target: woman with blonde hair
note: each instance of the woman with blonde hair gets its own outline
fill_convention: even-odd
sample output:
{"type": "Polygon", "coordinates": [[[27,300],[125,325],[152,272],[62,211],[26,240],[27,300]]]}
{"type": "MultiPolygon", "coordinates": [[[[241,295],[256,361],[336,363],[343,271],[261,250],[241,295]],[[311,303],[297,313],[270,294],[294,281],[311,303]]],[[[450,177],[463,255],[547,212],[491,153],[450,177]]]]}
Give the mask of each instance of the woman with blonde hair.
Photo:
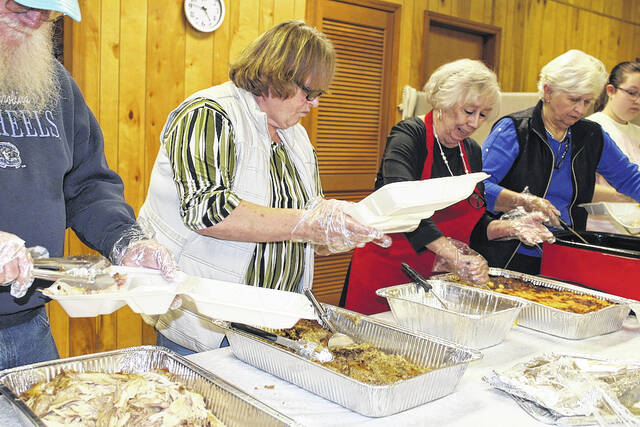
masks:
{"type": "MultiPolygon", "coordinates": [[[[320,32],[301,21],[287,21],[273,27],[247,47],[230,69],[231,81],[195,93],[170,114],[161,134],[161,147],[152,173],[149,191],[139,215],[153,224],[158,239],[174,252],[179,268],[192,275],[293,292],[299,292],[312,286],[314,252],[326,253],[346,251],[370,241],[387,246],[391,239],[376,230],[356,222],[345,213],[347,202],[323,199],[315,152],[305,130],[298,121],[318,105],[320,96],[327,91],[335,70],[335,54],[332,45],[320,32]]],[[[186,298],[182,307],[152,320],[158,333],[158,343],[183,354],[215,348],[224,344],[224,335],[209,319],[199,314],[193,302],[186,298]]]]}
{"type": "MultiPolygon", "coordinates": [[[[492,176],[485,181],[488,208],[497,218],[504,212],[520,206],[529,211],[535,210],[542,211],[548,216],[550,226],[560,228],[560,219],[578,230],[585,230],[587,213],[579,204],[591,202],[594,192],[596,172],[600,173],[619,191],[636,200],[640,200],[640,173],[599,125],[583,118],[590,105],[601,90],[607,78],[607,74],[601,61],[579,50],[570,50],[549,62],[541,70],[538,83],[539,103],[530,109],[510,114],[497,122],[483,145],[483,170],[492,176]]],[[[472,242],[472,246],[486,257],[490,266],[510,269],[532,274],[539,274],[541,254],[537,248],[523,246],[518,242],[498,242],[485,240],[472,242]]]]}
{"type": "MultiPolygon", "coordinates": [[[[389,135],[375,184],[376,188],[398,181],[409,181],[466,174],[482,170],[480,146],[469,136],[498,109],[500,93],[495,73],[478,60],[461,59],[441,66],[430,77],[424,88],[433,109],[423,117],[412,117],[396,124],[389,135]]],[[[346,282],[344,304],[346,308],[368,314],[389,310],[386,303],[375,296],[375,290],[384,287],[404,283],[408,280],[401,270],[401,263],[406,262],[424,276],[430,275],[437,256],[443,259],[452,271],[473,283],[484,284],[489,280],[487,262],[481,256],[472,253],[463,245],[469,243],[471,234],[481,234],[490,239],[511,237],[537,244],[552,236],[541,223],[547,218],[538,213],[511,220],[493,221],[485,215],[483,185],[479,184],[469,198],[435,213],[431,218],[422,221],[416,230],[409,233],[392,234],[393,244],[387,249],[368,244],[355,250],[346,282]]]]}

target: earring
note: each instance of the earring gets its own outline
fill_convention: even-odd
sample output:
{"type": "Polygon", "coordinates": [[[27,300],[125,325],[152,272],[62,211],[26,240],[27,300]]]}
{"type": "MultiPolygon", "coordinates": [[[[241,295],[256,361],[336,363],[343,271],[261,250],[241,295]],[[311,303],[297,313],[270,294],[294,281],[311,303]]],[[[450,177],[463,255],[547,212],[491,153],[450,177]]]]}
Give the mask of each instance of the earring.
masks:
{"type": "Polygon", "coordinates": [[[442,111],[443,110],[439,109],[437,111],[437,116],[438,120],[441,120],[442,116],[442,111]]]}

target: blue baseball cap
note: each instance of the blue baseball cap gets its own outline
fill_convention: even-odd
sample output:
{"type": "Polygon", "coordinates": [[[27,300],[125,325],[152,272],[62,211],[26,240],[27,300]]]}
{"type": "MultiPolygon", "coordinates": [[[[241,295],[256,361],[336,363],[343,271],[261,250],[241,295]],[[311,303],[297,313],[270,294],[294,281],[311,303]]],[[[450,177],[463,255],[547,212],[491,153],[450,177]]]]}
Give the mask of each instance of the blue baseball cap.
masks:
{"type": "Polygon", "coordinates": [[[77,0],[14,0],[15,2],[27,7],[45,10],[50,10],[62,12],[78,22],[81,20],[81,14],[78,2],[77,0]]]}

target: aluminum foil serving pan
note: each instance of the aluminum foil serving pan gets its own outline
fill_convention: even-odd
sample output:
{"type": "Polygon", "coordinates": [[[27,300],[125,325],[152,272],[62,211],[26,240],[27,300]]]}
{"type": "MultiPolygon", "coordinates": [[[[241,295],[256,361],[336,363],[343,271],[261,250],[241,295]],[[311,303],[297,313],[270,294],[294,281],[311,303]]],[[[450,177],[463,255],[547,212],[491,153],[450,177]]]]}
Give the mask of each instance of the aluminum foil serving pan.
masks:
{"type": "Polygon", "coordinates": [[[482,354],[475,350],[435,337],[412,332],[402,327],[390,324],[350,311],[323,303],[328,315],[338,331],[348,334],[358,342],[369,343],[386,352],[402,355],[411,362],[435,368],[433,370],[415,377],[388,385],[374,385],[361,382],[290,352],[270,342],[233,328],[228,330],[227,335],[234,355],[245,362],[363,415],[373,417],[384,417],[417,406],[450,394],[455,388],[470,362],[481,358],[482,354]]]}
{"type": "MultiPolygon", "coordinates": [[[[619,330],[630,311],[630,304],[635,301],[558,281],[498,268],[489,268],[489,275],[508,277],[522,280],[535,285],[557,290],[564,290],[576,293],[595,296],[613,303],[612,305],[591,313],[579,314],[561,310],[522,298],[513,297],[528,303],[521,311],[517,321],[518,325],[567,339],[584,339],[612,332],[619,330]]],[[[449,273],[441,275],[433,276],[432,279],[445,280],[453,280],[453,275],[449,273]]]]}
{"type": "MultiPolygon", "coordinates": [[[[107,373],[124,372],[144,372],[156,369],[165,369],[180,378],[188,388],[203,395],[207,407],[227,426],[245,426],[249,425],[272,426],[296,425],[294,421],[257,400],[211,373],[201,368],[184,358],[162,347],[148,346],[140,346],[125,349],[33,364],[10,369],[0,372],[0,387],[4,386],[17,395],[27,390],[37,383],[52,380],[55,376],[64,371],[86,372],[90,371],[107,373]]],[[[39,425],[37,418],[25,405],[18,405],[14,403],[16,411],[24,416],[24,420],[37,420],[32,425],[39,425]]]]}
{"type": "Polygon", "coordinates": [[[425,293],[424,289],[411,283],[378,289],[376,294],[387,299],[393,314],[397,322],[411,329],[435,335],[469,347],[480,349],[493,346],[502,342],[526,303],[515,298],[480,289],[439,280],[428,280],[435,292],[443,299],[449,310],[443,308],[430,292],[425,293]]]}

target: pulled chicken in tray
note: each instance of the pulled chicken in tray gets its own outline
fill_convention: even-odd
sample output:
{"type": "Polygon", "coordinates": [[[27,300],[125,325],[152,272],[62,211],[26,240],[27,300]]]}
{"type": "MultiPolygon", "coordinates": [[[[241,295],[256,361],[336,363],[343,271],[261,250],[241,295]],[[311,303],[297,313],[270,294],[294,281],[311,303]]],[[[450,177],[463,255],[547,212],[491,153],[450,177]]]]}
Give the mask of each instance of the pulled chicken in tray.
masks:
{"type": "MultiPolygon", "coordinates": [[[[513,296],[519,297],[557,309],[573,313],[584,314],[596,311],[614,304],[614,303],[592,295],[582,294],[568,290],[555,289],[534,284],[525,280],[500,276],[490,276],[489,287],[493,291],[513,296]]],[[[453,281],[460,283],[467,284],[458,277],[454,275],[453,281]]]]}
{"type": "MultiPolygon", "coordinates": [[[[385,385],[417,376],[433,369],[412,363],[400,355],[390,354],[376,348],[370,344],[362,343],[329,349],[334,357],[332,361],[324,363],[313,361],[362,382],[377,385],[385,385]]],[[[323,327],[316,321],[301,319],[292,328],[275,331],[279,335],[295,340],[303,339],[314,342],[324,347],[328,347],[328,341],[332,333],[323,327]]]]}
{"type": "Polygon", "coordinates": [[[136,425],[145,426],[174,426],[178,425],[199,426],[224,426],[206,407],[202,395],[189,390],[169,373],[164,370],[136,373],[62,372],[49,382],[40,382],[19,396],[33,412],[48,426],[78,425],[83,426],[111,427],[136,425]]]}

